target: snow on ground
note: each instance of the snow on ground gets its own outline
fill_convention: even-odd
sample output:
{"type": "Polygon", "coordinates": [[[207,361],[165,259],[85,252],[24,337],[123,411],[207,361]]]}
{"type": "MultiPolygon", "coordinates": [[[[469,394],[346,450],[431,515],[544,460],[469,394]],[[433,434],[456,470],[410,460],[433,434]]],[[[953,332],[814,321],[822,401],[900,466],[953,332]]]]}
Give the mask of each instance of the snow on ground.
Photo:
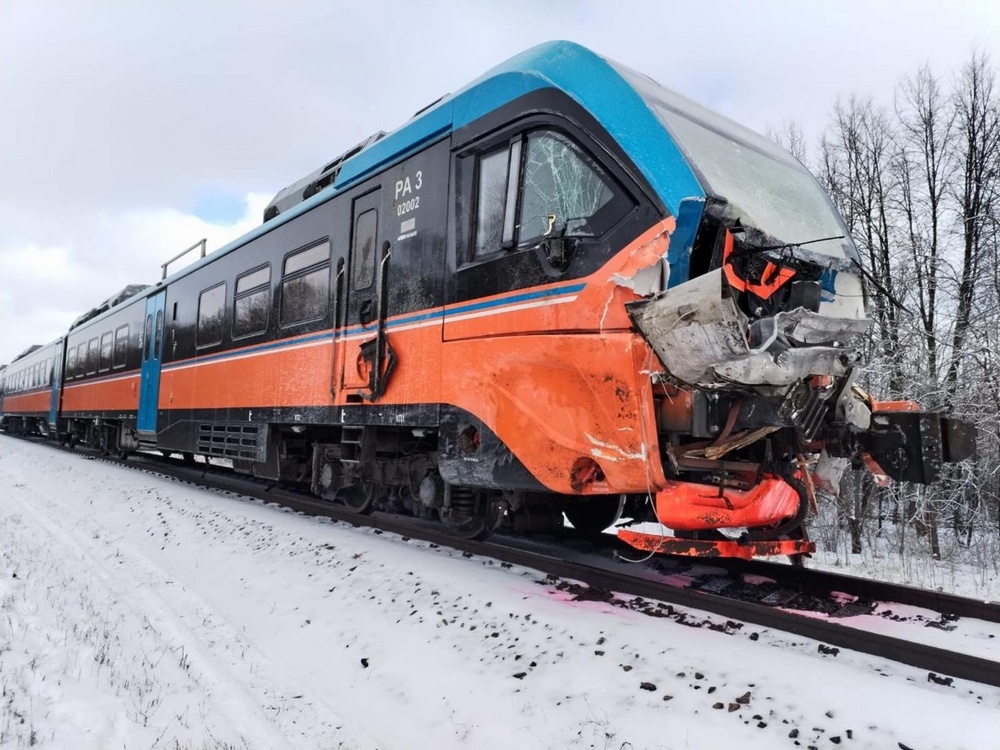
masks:
{"type": "Polygon", "coordinates": [[[815,642],[751,627],[690,627],[704,621],[725,626],[725,621],[692,613],[686,624],[603,602],[576,601],[536,572],[278,509],[2,436],[0,445],[0,747],[135,748],[621,748],[983,748],[1000,748],[1000,690],[962,682],[950,687],[929,683],[927,673],[858,654],[821,655],[815,642]]]}

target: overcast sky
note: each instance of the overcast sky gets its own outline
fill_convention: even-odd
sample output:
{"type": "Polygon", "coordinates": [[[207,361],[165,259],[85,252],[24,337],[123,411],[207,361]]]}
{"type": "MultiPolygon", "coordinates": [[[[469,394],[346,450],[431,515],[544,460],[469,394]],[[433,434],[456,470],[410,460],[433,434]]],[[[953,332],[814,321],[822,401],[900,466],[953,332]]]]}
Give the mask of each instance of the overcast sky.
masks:
{"type": "Polygon", "coordinates": [[[501,2],[290,2],[285,0],[101,1],[0,0],[0,363],[8,362],[28,345],[58,338],[78,315],[127,284],[156,282],[162,261],[205,236],[214,249],[253,227],[273,194],[378,129],[392,130],[429,102],[460,87],[495,64],[536,43],[559,38],[573,40],[652,76],[658,81],[759,131],[794,119],[812,142],[822,133],[836,99],[858,92],[890,105],[897,81],[925,63],[947,80],[977,46],[1000,64],[1000,2],[942,2],[938,0],[809,2],[669,2],[505,0],[501,2]]]}

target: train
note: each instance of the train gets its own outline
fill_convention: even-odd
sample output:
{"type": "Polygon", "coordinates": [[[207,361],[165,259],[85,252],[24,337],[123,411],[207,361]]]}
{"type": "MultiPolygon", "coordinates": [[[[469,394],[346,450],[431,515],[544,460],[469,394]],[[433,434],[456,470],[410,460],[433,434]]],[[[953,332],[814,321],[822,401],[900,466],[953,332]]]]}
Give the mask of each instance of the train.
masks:
{"type": "Polygon", "coordinates": [[[621,65],[574,43],[558,41],[531,48],[427,106],[391,133],[379,131],[276,194],[257,228],[151,284],[130,286],[84,314],[57,340],[24,353],[1,371],[2,428],[125,455],[139,451],[228,459],[236,472],[303,487],[358,514],[389,510],[437,520],[459,536],[481,538],[498,530],[553,531],[568,522],[584,535],[615,530],[632,547],[658,553],[721,557],[810,554],[805,519],[849,468],[871,471],[879,480],[936,482],[946,464],[972,456],[975,436],[968,423],[909,401],[880,402],[857,385],[863,340],[871,325],[865,275],[849,230],[821,186],[802,164],[773,142],[621,65]]]}

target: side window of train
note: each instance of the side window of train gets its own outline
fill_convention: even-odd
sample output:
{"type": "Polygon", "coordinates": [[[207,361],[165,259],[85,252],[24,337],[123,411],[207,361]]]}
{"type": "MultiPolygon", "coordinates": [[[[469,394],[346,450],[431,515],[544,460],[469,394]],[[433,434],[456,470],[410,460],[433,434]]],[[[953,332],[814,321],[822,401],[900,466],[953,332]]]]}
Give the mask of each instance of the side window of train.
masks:
{"type": "Polygon", "coordinates": [[[116,329],[114,335],[113,368],[118,369],[126,366],[129,334],[129,325],[126,324],[116,329]]]}
{"type": "Polygon", "coordinates": [[[475,176],[475,215],[472,257],[477,258],[497,252],[522,247],[548,236],[569,237],[597,237],[610,229],[632,209],[634,202],[609,173],[579,145],[565,134],[555,130],[541,129],[518,134],[503,146],[476,155],[475,176]]]}
{"type": "Polygon", "coordinates": [[[330,262],[330,244],[327,239],[319,244],[287,255],[283,261],[280,308],[280,322],[283,327],[322,318],[326,315],[329,306],[330,262]]]}
{"type": "Polygon", "coordinates": [[[111,368],[111,358],[113,347],[113,335],[110,331],[102,335],[100,343],[100,348],[99,371],[104,372],[111,368]]]}
{"type": "Polygon", "coordinates": [[[196,347],[201,348],[216,345],[222,342],[225,311],[226,284],[223,282],[201,292],[199,299],[196,347]]]}
{"type": "Polygon", "coordinates": [[[99,341],[96,337],[89,340],[86,357],[86,374],[91,375],[97,372],[99,349],[99,341]]]}
{"type": "MultiPolygon", "coordinates": [[[[510,184],[516,186],[516,179],[510,180],[511,166],[516,174],[518,163],[515,153],[520,154],[520,140],[516,140],[508,146],[480,155],[477,160],[476,191],[477,220],[475,233],[474,256],[478,257],[499,250],[503,243],[511,241],[513,234],[513,211],[505,227],[505,221],[510,190],[510,184]]],[[[514,200],[509,202],[513,208],[514,200]]]]}
{"type": "Polygon", "coordinates": [[[83,342],[77,346],[77,358],[76,373],[77,377],[81,377],[85,374],[87,353],[87,342],[83,342]]]}
{"type": "Polygon", "coordinates": [[[374,281],[375,275],[375,241],[377,230],[377,210],[373,208],[357,216],[354,231],[351,261],[352,265],[352,287],[354,291],[368,289],[374,281]]]}
{"type": "Polygon", "coordinates": [[[76,378],[76,369],[77,355],[75,347],[70,347],[67,349],[66,370],[66,379],[76,378]]]}
{"type": "Polygon", "coordinates": [[[266,265],[237,277],[234,298],[232,333],[233,339],[265,332],[268,326],[271,303],[271,265],[266,265]]]}

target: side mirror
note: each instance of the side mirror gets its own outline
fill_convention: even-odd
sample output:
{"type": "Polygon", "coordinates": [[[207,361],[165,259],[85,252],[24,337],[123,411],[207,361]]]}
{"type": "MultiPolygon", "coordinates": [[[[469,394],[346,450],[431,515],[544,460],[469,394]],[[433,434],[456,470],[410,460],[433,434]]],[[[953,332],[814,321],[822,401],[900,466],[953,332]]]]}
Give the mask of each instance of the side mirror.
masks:
{"type": "Polygon", "coordinates": [[[548,262],[552,268],[561,271],[565,271],[568,267],[577,248],[579,240],[574,237],[564,237],[551,237],[544,240],[541,244],[541,248],[545,255],[548,262]]]}

